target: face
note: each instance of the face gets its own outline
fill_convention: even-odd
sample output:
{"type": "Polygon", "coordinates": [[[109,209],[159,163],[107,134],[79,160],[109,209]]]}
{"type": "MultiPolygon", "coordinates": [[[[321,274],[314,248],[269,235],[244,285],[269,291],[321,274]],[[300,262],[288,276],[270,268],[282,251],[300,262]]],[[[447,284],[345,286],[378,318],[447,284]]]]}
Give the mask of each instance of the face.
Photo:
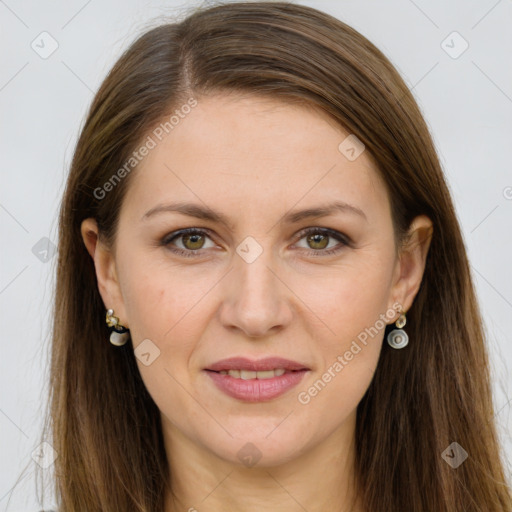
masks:
{"type": "Polygon", "coordinates": [[[134,173],[122,206],[116,241],[108,268],[101,275],[101,291],[106,307],[113,307],[122,324],[129,327],[143,381],[162,414],[162,421],[167,442],[182,440],[211,457],[244,465],[247,455],[262,465],[272,466],[329,443],[353,424],[356,408],[372,380],[382,346],[384,327],[398,319],[397,301],[407,302],[395,249],[389,199],[373,161],[365,150],[354,160],[347,134],[324,114],[304,107],[253,97],[213,96],[200,99],[196,107],[143,159],[134,173]]]}

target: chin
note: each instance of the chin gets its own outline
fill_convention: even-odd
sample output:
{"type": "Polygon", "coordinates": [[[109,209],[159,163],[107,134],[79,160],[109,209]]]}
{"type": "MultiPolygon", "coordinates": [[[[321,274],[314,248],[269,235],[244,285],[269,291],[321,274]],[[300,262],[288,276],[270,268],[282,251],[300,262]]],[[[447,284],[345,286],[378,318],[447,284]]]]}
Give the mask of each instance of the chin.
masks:
{"type": "Polygon", "coordinates": [[[235,435],[234,429],[226,429],[234,436],[223,435],[221,439],[216,440],[209,436],[206,445],[216,456],[230,463],[241,467],[254,468],[274,467],[288,462],[300,456],[304,451],[308,441],[299,435],[294,435],[290,428],[285,430],[282,424],[276,428],[275,423],[269,428],[254,427],[253,421],[253,428],[245,428],[235,435]],[[278,432],[281,427],[282,431],[278,432]]]}

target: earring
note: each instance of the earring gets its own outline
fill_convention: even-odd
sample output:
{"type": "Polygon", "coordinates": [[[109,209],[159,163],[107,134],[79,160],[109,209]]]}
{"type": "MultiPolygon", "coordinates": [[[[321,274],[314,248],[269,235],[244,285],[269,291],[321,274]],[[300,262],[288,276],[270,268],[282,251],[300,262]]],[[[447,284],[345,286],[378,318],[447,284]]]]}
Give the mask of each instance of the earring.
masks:
{"type": "Polygon", "coordinates": [[[401,313],[395,324],[398,329],[395,329],[390,332],[387,337],[388,344],[393,348],[398,349],[404,348],[408,344],[409,340],[407,333],[402,329],[406,324],[406,320],[405,313],[401,311],[401,313]]]}
{"type": "Polygon", "coordinates": [[[118,346],[122,346],[128,341],[129,337],[129,330],[119,323],[119,319],[112,314],[114,313],[113,309],[108,309],[106,313],[106,322],[111,332],[110,337],[110,341],[113,345],[118,346]]]}

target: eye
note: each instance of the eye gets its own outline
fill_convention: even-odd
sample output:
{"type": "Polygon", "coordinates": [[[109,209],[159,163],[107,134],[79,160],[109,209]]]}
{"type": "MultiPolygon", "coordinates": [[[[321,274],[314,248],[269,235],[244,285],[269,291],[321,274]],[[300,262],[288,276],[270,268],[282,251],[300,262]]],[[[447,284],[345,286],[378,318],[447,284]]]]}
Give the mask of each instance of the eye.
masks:
{"type": "Polygon", "coordinates": [[[326,228],[309,228],[302,231],[298,234],[299,240],[305,239],[308,246],[313,248],[307,252],[314,256],[324,256],[334,254],[342,250],[344,246],[350,246],[351,242],[347,236],[337,231],[326,228]],[[329,245],[329,238],[334,239],[341,243],[332,247],[327,250],[323,250],[329,245]]]}
{"type": "Polygon", "coordinates": [[[188,257],[200,256],[199,252],[200,249],[209,248],[204,246],[204,238],[210,238],[207,231],[203,229],[191,228],[187,228],[170,234],[162,240],[162,245],[167,246],[172,246],[168,248],[174,253],[188,257]],[[184,248],[180,248],[172,247],[174,240],[181,240],[181,243],[184,248]]]}
{"type": "MultiPolygon", "coordinates": [[[[343,247],[352,245],[349,237],[337,231],[327,228],[309,228],[302,231],[298,234],[298,241],[304,239],[311,249],[306,252],[313,256],[324,256],[334,254],[343,249],[343,247]],[[329,248],[329,238],[339,241],[339,243],[333,247],[329,248]]],[[[201,250],[211,248],[216,245],[212,242],[211,247],[205,246],[205,239],[211,239],[209,230],[194,228],[187,228],[170,234],[163,238],[161,244],[176,254],[187,257],[197,257],[202,255],[201,250]],[[175,240],[178,240],[182,247],[176,246],[175,240]]]]}

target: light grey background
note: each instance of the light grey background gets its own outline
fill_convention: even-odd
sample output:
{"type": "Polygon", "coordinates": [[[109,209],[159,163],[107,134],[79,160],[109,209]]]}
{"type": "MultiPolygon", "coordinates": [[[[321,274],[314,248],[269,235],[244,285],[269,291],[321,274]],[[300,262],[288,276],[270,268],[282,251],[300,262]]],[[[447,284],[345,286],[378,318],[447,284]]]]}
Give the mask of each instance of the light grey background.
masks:
{"type": "MultiPolygon", "coordinates": [[[[31,249],[45,236],[55,243],[57,210],[78,133],[93,95],[120,52],[160,15],[178,15],[193,2],[154,1],[84,0],[43,2],[14,0],[0,1],[0,154],[1,158],[0,217],[1,254],[0,275],[1,358],[0,363],[0,511],[36,511],[33,452],[39,441],[41,418],[46,392],[46,368],[55,256],[45,263],[31,249]],[[46,30],[59,46],[46,60],[31,47],[32,41],[40,53],[51,49],[51,38],[39,35],[46,30]],[[29,469],[12,494],[8,510],[9,495],[27,463],[29,469]]],[[[387,1],[299,1],[338,17],[365,35],[389,57],[410,85],[431,128],[460,218],[489,339],[497,421],[507,460],[512,460],[511,417],[512,381],[512,274],[510,270],[512,249],[512,30],[512,0],[449,1],[399,0],[387,1]],[[460,56],[456,56],[464,47],[464,39],[469,46],[460,56]]]]}

